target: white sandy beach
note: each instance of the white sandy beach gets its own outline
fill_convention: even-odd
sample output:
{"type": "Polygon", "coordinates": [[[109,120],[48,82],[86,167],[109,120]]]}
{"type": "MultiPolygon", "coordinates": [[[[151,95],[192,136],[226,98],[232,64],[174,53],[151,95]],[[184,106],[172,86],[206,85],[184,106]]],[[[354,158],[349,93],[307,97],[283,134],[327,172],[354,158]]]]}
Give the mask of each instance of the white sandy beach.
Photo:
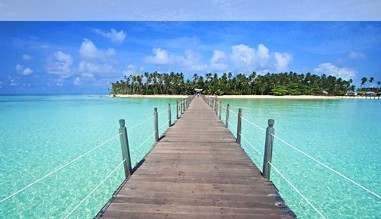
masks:
{"type": "MultiPolygon", "coordinates": [[[[380,97],[350,96],[323,96],[301,95],[287,95],[283,96],[263,95],[224,95],[220,96],[217,96],[218,100],[219,99],[292,99],[299,100],[297,99],[304,100],[317,100],[322,99],[320,100],[329,99],[377,99],[380,97]]],[[[133,94],[135,95],[116,94],[115,97],[122,98],[175,98],[179,99],[188,97],[188,95],[143,95],[133,94]]],[[[108,96],[113,97],[113,94],[108,96]]],[[[217,97],[215,96],[211,95],[210,95],[212,97],[217,97]]]]}
{"type": "Polygon", "coordinates": [[[216,98],[221,99],[340,99],[344,97],[334,96],[321,96],[303,95],[297,95],[293,96],[289,95],[281,96],[263,95],[222,95],[224,96],[219,96],[216,98]]]}
{"type": "MultiPolygon", "coordinates": [[[[114,97],[125,98],[186,98],[189,96],[187,95],[141,95],[137,94],[131,95],[120,94],[116,94],[114,97]]],[[[110,95],[110,97],[113,97],[113,96],[114,95],[110,95]]]]}

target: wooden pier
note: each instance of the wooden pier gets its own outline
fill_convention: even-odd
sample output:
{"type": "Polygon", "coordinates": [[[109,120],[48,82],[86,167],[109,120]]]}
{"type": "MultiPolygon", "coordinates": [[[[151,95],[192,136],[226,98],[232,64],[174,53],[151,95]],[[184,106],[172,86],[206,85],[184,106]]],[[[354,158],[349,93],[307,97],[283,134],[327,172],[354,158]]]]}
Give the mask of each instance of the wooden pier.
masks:
{"type": "Polygon", "coordinates": [[[137,169],[123,186],[101,217],[106,218],[270,218],[294,218],[293,214],[284,204],[275,187],[263,177],[258,169],[237,143],[235,138],[219,119],[210,107],[199,97],[195,97],[191,103],[188,109],[164,135],[145,159],[142,165],[137,169]]]}

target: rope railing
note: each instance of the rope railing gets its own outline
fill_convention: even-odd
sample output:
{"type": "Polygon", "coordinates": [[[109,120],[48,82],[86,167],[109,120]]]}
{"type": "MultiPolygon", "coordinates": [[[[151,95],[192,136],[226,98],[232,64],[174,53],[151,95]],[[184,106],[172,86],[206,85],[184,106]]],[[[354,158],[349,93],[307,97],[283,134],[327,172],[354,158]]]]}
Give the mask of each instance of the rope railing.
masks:
{"type": "Polygon", "coordinates": [[[168,110],[166,109],[164,110],[163,110],[160,112],[158,112],[158,115],[160,115],[166,112],[168,112],[168,110]]]}
{"type": "Polygon", "coordinates": [[[337,171],[331,167],[318,160],[305,152],[296,147],[291,144],[280,138],[275,135],[272,135],[272,136],[285,144],[295,150],[302,154],[308,158],[314,161],[320,165],[324,167],[332,172],[348,181],[362,189],[376,197],[380,199],[381,199],[381,195],[378,194],[374,192],[362,185],[353,180],[352,179],[337,171]]]}
{"type": "Polygon", "coordinates": [[[261,155],[261,152],[257,151],[259,150],[257,149],[256,148],[252,143],[251,144],[249,140],[244,137],[244,135],[240,134],[243,140],[245,140],[257,153],[261,155]]]}
{"type": "Polygon", "coordinates": [[[1,200],[0,199],[0,204],[13,197],[20,193],[36,184],[50,176],[59,171],[70,165],[75,162],[79,160],[85,156],[96,150],[110,142],[116,138],[117,138],[122,134],[119,134],[102,143],[98,145],[92,149],[74,159],[58,168],[54,170],[42,177],[35,181],[31,183],[19,190],[13,193],[5,198],[1,200]]]}
{"type": "Polygon", "coordinates": [[[262,131],[266,132],[266,129],[265,129],[254,123],[244,117],[241,118],[250,124],[254,126],[262,131]]]}
{"type": "Polygon", "coordinates": [[[135,128],[154,118],[154,116],[153,116],[151,117],[150,117],[147,119],[137,124],[132,127],[128,128],[127,131],[130,131],[135,128]]]}
{"type": "Polygon", "coordinates": [[[154,136],[155,132],[152,133],[152,134],[143,141],[143,143],[142,143],[138,146],[139,147],[131,151],[134,152],[139,151],[142,146],[152,137],[154,136]]]}
{"type": "Polygon", "coordinates": [[[116,166],[104,179],[102,179],[98,185],[83,199],[64,217],[64,219],[68,218],[72,213],[88,199],[103,183],[110,177],[126,160],[124,160],[116,166]]]}
{"type": "MultiPolygon", "coordinates": [[[[247,118],[243,117],[241,113],[243,109],[248,112],[253,112],[253,110],[243,107],[236,108],[229,105],[229,107],[221,105],[220,107],[226,109],[226,114],[230,117],[227,122],[229,122],[229,128],[233,134],[237,133],[237,143],[241,143],[241,138],[245,141],[259,154],[261,154],[252,143],[241,132],[241,127],[240,123],[241,119],[252,126],[266,133],[265,143],[263,172],[262,173],[266,179],[270,180],[270,166],[300,195],[322,218],[326,218],[306,197],[274,166],[271,162],[273,143],[273,139],[277,139],[298,152],[325,168],[368,193],[381,200],[381,195],[371,190],[329,166],[289,143],[275,135],[273,127],[275,121],[271,119],[268,120],[268,128],[263,128],[257,124],[247,118]],[[233,122],[238,120],[238,122],[233,122]]],[[[212,109],[213,108],[214,101],[211,105],[212,109]]]]}
{"type": "Polygon", "coordinates": [[[234,132],[237,133],[237,130],[234,125],[231,125],[230,128],[233,129],[234,132]]]}
{"type": "Polygon", "coordinates": [[[304,200],[323,218],[326,219],[326,218],[312,203],[297,189],[283,174],[270,162],[268,162],[271,167],[288,183],[304,200]]]}
{"type": "Polygon", "coordinates": [[[165,126],[168,125],[169,119],[164,123],[164,124],[159,127],[159,130],[165,126]]]}

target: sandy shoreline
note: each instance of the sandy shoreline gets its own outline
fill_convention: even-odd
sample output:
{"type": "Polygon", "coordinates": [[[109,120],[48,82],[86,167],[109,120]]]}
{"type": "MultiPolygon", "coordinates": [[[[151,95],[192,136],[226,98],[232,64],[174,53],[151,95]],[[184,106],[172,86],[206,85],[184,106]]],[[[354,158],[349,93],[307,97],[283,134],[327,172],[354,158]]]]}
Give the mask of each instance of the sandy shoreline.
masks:
{"type": "Polygon", "coordinates": [[[111,95],[109,95],[110,97],[127,98],[180,98],[186,98],[189,96],[187,95],[140,95],[136,94],[132,95],[116,94],[115,96],[111,95]]]}
{"type": "MultiPolygon", "coordinates": [[[[376,99],[379,97],[372,97],[340,96],[323,96],[301,95],[297,95],[293,96],[289,95],[282,96],[262,95],[225,95],[221,96],[217,96],[218,99],[292,99],[299,100],[314,100],[335,99],[376,99]]],[[[118,94],[114,96],[120,98],[174,98],[179,99],[188,97],[188,95],[134,95],[128,95],[118,94]]],[[[113,94],[108,96],[113,97],[113,94]]],[[[211,95],[211,97],[217,97],[212,95],[211,95]]]]}
{"type": "Polygon", "coordinates": [[[289,95],[281,96],[263,95],[225,95],[221,96],[218,96],[218,99],[303,99],[341,99],[344,97],[336,96],[319,96],[301,95],[297,95],[293,96],[289,95]]]}

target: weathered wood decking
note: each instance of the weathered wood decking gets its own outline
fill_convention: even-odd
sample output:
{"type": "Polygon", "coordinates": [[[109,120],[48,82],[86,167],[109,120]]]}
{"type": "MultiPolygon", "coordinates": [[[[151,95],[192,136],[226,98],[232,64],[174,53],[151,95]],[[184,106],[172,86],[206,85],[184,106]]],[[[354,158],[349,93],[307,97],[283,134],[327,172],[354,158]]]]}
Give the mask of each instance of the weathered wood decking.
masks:
{"type": "Polygon", "coordinates": [[[117,195],[102,217],[107,218],[293,218],[287,209],[276,205],[282,205],[281,200],[272,184],[264,179],[257,168],[253,165],[250,159],[236,142],[234,136],[227,130],[207,104],[200,97],[196,97],[191,103],[189,108],[176,123],[155,146],[144,162],[130,178],[117,195]]]}

